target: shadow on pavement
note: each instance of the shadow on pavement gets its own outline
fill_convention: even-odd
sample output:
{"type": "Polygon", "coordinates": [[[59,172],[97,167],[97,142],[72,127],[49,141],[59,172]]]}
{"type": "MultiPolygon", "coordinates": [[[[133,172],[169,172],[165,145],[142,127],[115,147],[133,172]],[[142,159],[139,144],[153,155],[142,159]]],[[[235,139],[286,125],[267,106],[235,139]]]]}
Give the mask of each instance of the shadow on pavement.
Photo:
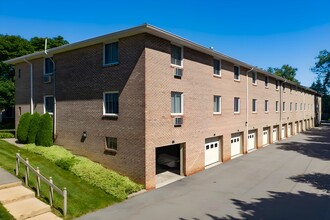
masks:
{"type": "Polygon", "coordinates": [[[330,174],[316,173],[312,173],[314,174],[304,174],[289,178],[295,182],[309,184],[317,189],[330,193],[330,174]]]}
{"type": "Polygon", "coordinates": [[[310,157],[318,158],[324,160],[330,160],[330,124],[323,124],[321,125],[322,129],[315,129],[308,131],[304,132],[309,136],[304,140],[306,141],[298,142],[294,142],[280,143],[281,146],[278,147],[278,149],[289,151],[295,151],[302,154],[307,156],[310,157]]]}

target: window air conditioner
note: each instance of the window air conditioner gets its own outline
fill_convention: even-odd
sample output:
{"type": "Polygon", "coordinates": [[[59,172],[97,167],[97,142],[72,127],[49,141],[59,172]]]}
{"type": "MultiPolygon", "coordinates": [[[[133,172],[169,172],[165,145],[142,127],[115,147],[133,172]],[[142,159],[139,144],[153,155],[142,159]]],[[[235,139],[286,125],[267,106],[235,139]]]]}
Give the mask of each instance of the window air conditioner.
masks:
{"type": "Polygon", "coordinates": [[[47,75],[43,77],[44,84],[45,83],[50,83],[52,80],[52,76],[47,76],[47,75]]]}
{"type": "Polygon", "coordinates": [[[175,118],[174,119],[174,126],[181,126],[183,123],[183,118],[181,117],[177,117],[175,118]]]}
{"type": "Polygon", "coordinates": [[[181,78],[183,74],[183,69],[181,68],[174,68],[174,77],[179,78],[181,78]]]}

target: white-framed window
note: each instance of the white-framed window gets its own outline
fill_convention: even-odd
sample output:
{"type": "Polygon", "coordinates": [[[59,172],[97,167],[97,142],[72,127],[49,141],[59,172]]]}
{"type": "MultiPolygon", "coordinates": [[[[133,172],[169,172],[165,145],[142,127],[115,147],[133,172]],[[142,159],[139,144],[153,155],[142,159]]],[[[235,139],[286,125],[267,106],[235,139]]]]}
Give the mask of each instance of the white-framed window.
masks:
{"type": "Polygon", "coordinates": [[[179,46],[173,45],[171,45],[171,64],[173,65],[182,67],[183,61],[182,63],[183,57],[183,48],[179,46]]]}
{"type": "Polygon", "coordinates": [[[117,138],[113,137],[106,137],[105,142],[105,148],[106,150],[117,151],[117,138]]]}
{"type": "Polygon", "coordinates": [[[253,85],[257,85],[257,73],[256,72],[252,72],[252,83],[253,85]]]}
{"type": "Polygon", "coordinates": [[[235,65],[234,68],[234,80],[238,80],[236,81],[240,80],[240,67],[235,65]]]}
{"type": "Polygon", "coordinates": [[[53,115],[54,111],[54,96],[50,95],[46,95],[48,96],[44,96],[44,113],[48,112],[51,115],[53,115]]]}
{"type": "Polygon", "coordinates": [[[268,87],[269,85],[269,77],[267,76],[265,76],[265,87],[268,87]]]}
{"type": "Polygon", "coordinates": [[[234,113],[239,113],[240,111],[240,98],[238,97],[234,97],[234,113]]]}
{"type": "Polygon", "coordinates": [[[275,111],[278,112],[279,110],[279,101],[276,101],[275,104],[275,111]]]}
{"type": "Polygon", "coordinates": [[[183,93],[179,92],[171,92],[171,114],[174,115],[182,115],[183,113],[183,93]]]}
{"type": "Polygon", "coordinates": [[[104,65],[111,65],[118,64],[119,62],[119,43],[117,42],[111,42],[113,43],[104,44],[104,57],[103,61],[104,65]]]}
{"type": "Polygon", "coordinates": [[[306,103],[304,103],[304,111],[306,111],[306,103]]]}
{"type": "Polygon", "coordinates": [[[296,102],[295,104],[295,111],[299,110],[298,109],[298,106],[296,102]]]}
{"type": "Polygon", "coordinates": [[[252,112],[255,113],[257,112],[257,99],[252,99],[252,112]]]}
{"type": "Polygon", "coordinates": [[[220,114],[221,112],[221,96],[214,96],[214,113],[220,114]]]}
{"type": "Polygon", "coordinates": [[[44,75],[52,75],[54,71],[54,64],[52,60],[54,58],[45,58],[44,61],[44,75]]]}
{"type": "Polygon", "coordinates": [[[292,102],[290,102],[290,112],[292,112],[292,102]]]}
{"type": "Polygon", "coordinates": [[[213,68],[214,66],[213,70],[214,70],[213,74],[217,76],[221,76],[221,60],[214,59],[213,62],[213,68]]]}
{"type": "Polygon", "coordinates": [[[300,103],[300,111],[302,111],[302,103],[300,103]]]}
{"type": "Polygon", "coordinates": [[[265,112],[268,112],[268,102],[269,104],[268,100],[265,100],[265,112]]]}
{"type": "Polygon", "coordinates": [[[117,91],[111,91],[109,92],[104,92],[103,95],[103,115],[116,116],[118,116],[119,112],[119,92],[117,91]]]}
{"type": "Polygon", "coordinates": [[[280,81],[276,80],[276,90],[280,89],[279,88],[279,82],[280,81]]]}
{"type": "Polygon", "coordinates": [[[283,112],[287,111],[286,110],[286,105],[285,107],[286,103],[284,101],[283,103],[283,112]]]}

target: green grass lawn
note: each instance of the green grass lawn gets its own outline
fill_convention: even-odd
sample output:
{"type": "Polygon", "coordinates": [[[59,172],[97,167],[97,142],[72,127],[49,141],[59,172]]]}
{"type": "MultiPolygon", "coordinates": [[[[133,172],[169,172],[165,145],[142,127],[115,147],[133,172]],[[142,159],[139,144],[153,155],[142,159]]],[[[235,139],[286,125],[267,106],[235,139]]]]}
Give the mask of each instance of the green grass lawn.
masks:
{"type": "MultiPolygon", "coordinates": [[[[2,140],[0,140],[0,166],[14,174],[15,164],[15,155],[19,150],[22,158],[28,158],[30,163],[34,168],[39,167],[41,174],[48,178],[51,176],[55,185],[62,189],[66,187],[68,191],[68,211],[66,219],[71,219],[110,205],[121,201],[120,200],[100,189],[88,183],[72,173],[72,172],[62,169],[54,163],[41,156],[27,150],[21,149],[2,140]]],[[[62,218],[63,198],[54,191],[54,212],[62,218]]],[[[49,191],[47,186],[41,182],[41,200],[48,201],[49,195],[49,191]]],[[[36,185],[35,177],[31,172],[29,185],[35,189],[36,185]]],[[[23,181],[24,168],[21,163],[20,172],[20,177],[23,181]]],[[[0,219],[3,219],[1,215],[0,212],[0,219]]],[[[1,206],[0,211],[1,212],[1,206]]]]}
{"type": "Polygon", "coordinates": [[[3,207],[1,203],[0,204],[0,219],[3,220],[14,220],[13,216],[10,215],[7,210],[3,207]]]}

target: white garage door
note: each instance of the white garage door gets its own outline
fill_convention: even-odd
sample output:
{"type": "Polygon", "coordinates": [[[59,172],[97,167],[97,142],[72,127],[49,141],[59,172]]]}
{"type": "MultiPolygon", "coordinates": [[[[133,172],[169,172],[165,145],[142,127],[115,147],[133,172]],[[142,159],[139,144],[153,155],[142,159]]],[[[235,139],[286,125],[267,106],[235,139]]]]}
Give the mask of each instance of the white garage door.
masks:
{"type": "Polygon", "coordinates": [[[300,123],[298,124],[300,124],[299,128],[299,132],[302,132],[303,128],[303,124],[301,120],[300,123]]]}
{"type": "Polygon", "coordinates": [[[281,136],[283,140],[284,139],[286,138],[285,133],[285,127],[283,124],[281,130],[282,128],[281,132],[281,136]]]}
{"type": "Polygon", "coordinates": [[[241,134],[239,133],[240,134],[236,134],[232,135],[231,142],[231,157],[232,157],[242,154],[242,147],[241,134]]]}
{"type": "Polygon", "coordinates": [[[263,132],[263,145],[265,145],[269,144],[269,129],[264,129],[263,132]]]}
{"type": "Polygon", "coordinates": [[[292,136],[291,135],[291,129],[292,131],[291,126],[291,124],[289,124],[288,127],[288,137],[292,136]]]}
{"type": "Polygon", "coordinates": [[[295,134],[299,133],[298,132],[298,122],[295,122],[295,134]]]}
{"type": "Polygon", "coordinates": [[[248,136],[248,144],[247,149],[248,151],[252,150],[256,148],[256,133],[253,129],[253,131],[249,131],[248,136]]]}
{"type": "Polygon", "coordinates": [[[220,149],[220,143],[218,138],[210,138],[205,140],[205,166],[215,163],[219,161],[220,149]]]}
{"type": "Polygon", "coordinates": [[[273,128],[273,133],[272,131],[273,135],[273,142],[277,142],[278,140],[278,127],[274,127],[276,128],[273,128]]]}

